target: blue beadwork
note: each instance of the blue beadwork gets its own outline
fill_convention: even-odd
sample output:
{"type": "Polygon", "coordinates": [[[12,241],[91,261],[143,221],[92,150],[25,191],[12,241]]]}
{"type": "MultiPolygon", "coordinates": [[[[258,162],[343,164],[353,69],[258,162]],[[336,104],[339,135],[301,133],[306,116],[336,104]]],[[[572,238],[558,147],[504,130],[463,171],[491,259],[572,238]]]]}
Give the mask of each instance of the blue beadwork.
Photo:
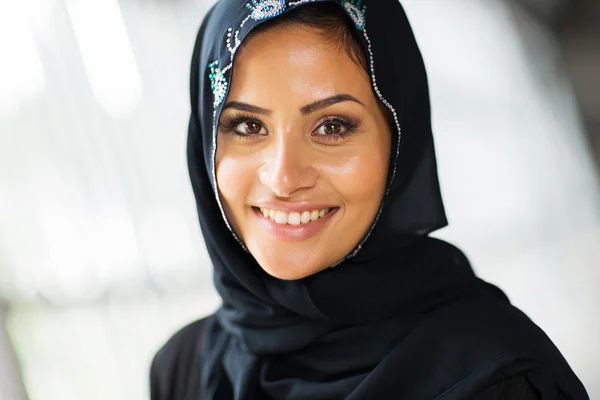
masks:
{"type": "Polygon", "coordinates": [[[285,9],[286,5],[285,0],[252,0],[251,3],[247,3],[246,6],[252,11],[251,18],[258,21],[266,18],[270,18],[278,15],[282,13],[285,9]]]}
{"type": "Polygon", "coordinates": [[[211,87],[214,97],[214,107],[218,106],[224,99],[226,94],[227,86],[227,81],[223,73],[219,67],[219,60],[214,61],[207,66],[210,68],[209,77],[211,83],[211,87]]]}
{"type": "Polygon", "coordinates": [[[366,24],[365,11],[366,13],[366,5],[362,5],[362,0],[344,0],[342,3],[343,7],[352,19],[359,30],[363,30],[366,24]]]}

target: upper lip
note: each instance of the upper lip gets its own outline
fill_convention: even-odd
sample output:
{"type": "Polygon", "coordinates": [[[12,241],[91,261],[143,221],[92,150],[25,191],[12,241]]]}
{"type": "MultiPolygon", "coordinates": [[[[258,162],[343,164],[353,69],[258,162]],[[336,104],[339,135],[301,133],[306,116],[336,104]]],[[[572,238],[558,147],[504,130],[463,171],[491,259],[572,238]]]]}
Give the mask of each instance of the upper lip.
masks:
{"type": "Polygon", "coordinates": [[[336,208],[337,206],[330,204],[324,203],[302,202],[297,202],[291,203],[266,201],[268,202],[261,202],[253,204],[254,207],[278,210],[286,212],[297,212],[319,210],[330,208],[336,208]]]}

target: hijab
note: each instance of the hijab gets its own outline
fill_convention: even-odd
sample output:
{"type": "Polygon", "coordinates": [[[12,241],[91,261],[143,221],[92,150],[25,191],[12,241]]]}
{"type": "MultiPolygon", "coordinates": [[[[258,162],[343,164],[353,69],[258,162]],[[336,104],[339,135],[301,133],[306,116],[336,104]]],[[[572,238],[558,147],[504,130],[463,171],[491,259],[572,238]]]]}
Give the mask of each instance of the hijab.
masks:
{"type": "Polygon", "coordinates": [[[202,333],[202,399],[362,399],[387,398],[394,394],[404,399],[463,399],[486,385],[518,373],[526,373],[529,381],[548,398],[587,399],[584,388],[550,340],[523,314],[511,305],[500,290],[476,278],[465,256],[452,245],[427,236],[447,224],[439,186],[431,126],[428,84],[423,60],[403,8],[396,0],[359,1],[353,0],[219,0],[202,21],[193,52],[190,87],[191,107],[188,140],[188,165],[202,232],[214,269],[214,284],[223,302],[202,333]],[[339,265],[299,280],[283,281],[266,274],[232,230],[219,199],[215,169],[217,123],[229,89],[236,51],[253,28],[294,9],[319,2],[333,3],[345,11],[367,57],[373,91],[392,116],[393,136],[387,189],[379,213],[365,237],[339,265]]]}

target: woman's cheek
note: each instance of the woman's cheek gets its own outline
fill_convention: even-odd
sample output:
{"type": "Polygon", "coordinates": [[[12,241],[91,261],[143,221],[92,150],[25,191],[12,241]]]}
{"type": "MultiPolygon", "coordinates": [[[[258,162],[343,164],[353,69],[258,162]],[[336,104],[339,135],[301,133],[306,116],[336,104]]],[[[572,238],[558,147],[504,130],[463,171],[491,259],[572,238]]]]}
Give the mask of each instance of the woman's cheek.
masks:
{"type": "Polygon", "coordinates": [[[245,206],[252,184],[255,180],[253,176],[255,172],[252,166],[251,160],[246,157],[227,155],[216,158],[216,177],[220,195],[223,202],[228,219],[235,227],[239,227],[239,219],[243,218],[242,214],[245,210],[245,206]]]}
{"type": "Polygon", "coordinates": [[[321,169],[328,178],[328,179],[342,197],[347,206],[355,206],[365,202],[380,203],[380,192],[384,191],[385,179],[387,172],[387,165],[383,165],[383,157],[379,157],[378,152],[363,151],[358,153],[355,152],[352,156],[341,158],[328,165],[322,165],[321,169]]]}

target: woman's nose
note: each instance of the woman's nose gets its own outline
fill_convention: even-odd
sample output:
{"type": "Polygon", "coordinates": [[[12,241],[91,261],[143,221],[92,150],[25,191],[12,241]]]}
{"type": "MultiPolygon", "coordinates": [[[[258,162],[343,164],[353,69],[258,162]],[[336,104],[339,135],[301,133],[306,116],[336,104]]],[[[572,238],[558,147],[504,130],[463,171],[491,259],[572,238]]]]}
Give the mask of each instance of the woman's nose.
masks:
{"type": "Polygon", "coordinates": [[[265,153],[265,159],[259,170],[259,178],[262,183],[271,189],[274,194],[279,197],[289,197],[298,190],[312,187],[317,183],[318,173],[310,161],[309,153],[310,149],[304,148],[305,144],[290,138],[283,138],[276,141],[265,153]]]}

